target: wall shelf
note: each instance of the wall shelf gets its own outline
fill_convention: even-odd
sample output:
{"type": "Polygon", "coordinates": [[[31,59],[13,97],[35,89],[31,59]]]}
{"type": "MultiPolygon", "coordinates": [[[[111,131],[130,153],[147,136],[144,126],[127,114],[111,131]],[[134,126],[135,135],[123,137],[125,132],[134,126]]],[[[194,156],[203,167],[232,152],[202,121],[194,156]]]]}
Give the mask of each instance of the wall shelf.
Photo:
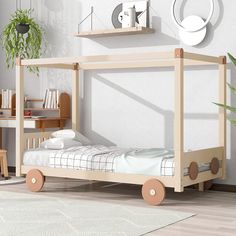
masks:
{"type": "Polygon", "coordinates": [[[138,27],[125,28],[121,28],[100,30],[88,31],[77,33],[73,36],[77,37],[90,38],[109,37],[116,36],[129,35],[144,34],[148,34],[153,33],[156,31],[152,28],[150,28],[138,26],[138,27]]]}

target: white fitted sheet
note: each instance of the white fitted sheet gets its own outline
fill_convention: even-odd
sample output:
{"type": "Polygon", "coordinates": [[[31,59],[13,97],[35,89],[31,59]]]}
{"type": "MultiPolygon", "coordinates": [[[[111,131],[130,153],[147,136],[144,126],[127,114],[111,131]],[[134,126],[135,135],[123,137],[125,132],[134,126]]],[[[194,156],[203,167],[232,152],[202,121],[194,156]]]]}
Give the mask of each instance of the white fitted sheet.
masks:
{"type": "Polygon", "coordinates": [[[24,154],[23,163],[24,165],[33,166],[41,166],[48,167],[49,165],[49,157],[53,150],[55,153],[55,150],[46,149],[42,148],[37,148],[39,149],[31,149],[25,152],[24,154]]]}
{"type": "MultiPolygon", "coordinates": [[[[50,165],[49,161],[50,159],[50,154],[54,153],[58,151],[59,153],[59,150],[52,150],[40,148],[36,149],[33,149],[29,150],[24,153],[23,164],[27,166],[38,166],[49,167],[50,165]]],[[[174,162],[174,158],[167,158],[162,160],[161,165],[161,175],[164,176],[173,176],[174,174],[174,168],[175,164],[174,162]]],[[[153,162],[153,167],[151,172],[146,169],[139,168],[139,174],[154,175],[155,172],[155,166],[154,166],[156,162],[155,159],[148,159],[149,166],[151,166],[153,162]]],[[[129,171],[127,172],[127,166],[124,165],[124,171],[122,171],[122,164],[119,163],[119,169],[118,171],[114,170],[114,172],[124,173],[137,173],[137,168],[135,168],[136,164],[133,165],[133,170],[132,167],[132,161],[130,166],[129,164],[129,171]]],[[[209,164],[202,163],[204,164],[200,165],[199,170],[200,172],[209,170],[209,164]]],[[[184,175],[188,175],[188,168],[185,168],[184,173],[184,175]]]]}

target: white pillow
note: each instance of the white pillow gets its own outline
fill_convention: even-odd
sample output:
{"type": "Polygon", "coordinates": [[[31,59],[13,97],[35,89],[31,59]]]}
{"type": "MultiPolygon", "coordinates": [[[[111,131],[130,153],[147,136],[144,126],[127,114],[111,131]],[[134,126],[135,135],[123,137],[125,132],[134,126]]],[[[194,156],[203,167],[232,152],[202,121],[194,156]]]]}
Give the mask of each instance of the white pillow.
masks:
{"type": "Polygon", "coordinates": [[[71,129],[66,129],[62,130],[56,131],[52,133],[52,137],[59,138],[68,138],[73,139],[78,141],[83,145],[90,145],[91,143],[91,141],[83,135],[77,131],[75,131],[71,129]]]}
{"type": "Polygon", "coordinates": [[[55,138],[51,138],[51,139],[46,140],[40,144],[40,146],[41,148],[50,149],[58,150],[65,149],[76,146],[81,146],[82,144],[76,140],[72,139],[55,138]]]}

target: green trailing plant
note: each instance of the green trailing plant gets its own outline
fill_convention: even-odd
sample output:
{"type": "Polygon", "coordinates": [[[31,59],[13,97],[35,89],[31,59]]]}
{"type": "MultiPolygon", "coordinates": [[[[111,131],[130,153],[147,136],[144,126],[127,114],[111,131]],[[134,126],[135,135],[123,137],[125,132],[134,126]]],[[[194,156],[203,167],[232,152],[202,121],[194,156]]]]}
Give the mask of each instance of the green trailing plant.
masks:
{"type": "MultiPolygon", "coordinates": [[[[231,106],[229,105],[217,103],[213,103],[216,104],[218,106],[225,108],[225,109],[230,111],[236,114],[236,107],[231,106]]],[[[227,83],[227,85],[231,91],[233,95],[236,95],[236,88],[231,85],[232,84],[227,83]]],[[[236,66],[236,58],[229,53],[228,54],[228,55],[233,64],[236,66]]],[[[234,119],[228,118],[228,119],[231,123],[232,124],[236,126],[236,119],[234,119]]]]}
{"type": "MultiPolygon", "coordinates": [[[[12,16],[9,23],[5,27],[1,35],[1,39],[4,51],[6,55],[6,63],[8,68],[14,68],[16,58],[19,57],[27,59],[38,58],[41,56],[42,46],[42,29],[35,21],[31,16],[33,10],[31,9],[24,10],[18,9],[12,16]],[[24,34],[17,32],[16,27],[21,24],[30,26],[28,32],[24,34]]],[[[34,67],[30,67],[29,70],[38,74],[38,68],[34,67]]]]}

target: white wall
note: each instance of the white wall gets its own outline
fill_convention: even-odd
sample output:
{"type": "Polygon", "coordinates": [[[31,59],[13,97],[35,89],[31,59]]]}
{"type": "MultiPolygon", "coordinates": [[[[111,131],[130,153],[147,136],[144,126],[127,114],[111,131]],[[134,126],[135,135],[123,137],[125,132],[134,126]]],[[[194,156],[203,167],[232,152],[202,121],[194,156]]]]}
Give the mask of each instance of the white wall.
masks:
{"type": "MultiPolygon", "coordinates": [[[[121,70],[85,72],[83,75],[81,93],[81,116],[83,132],[95,142],[113,145],[139,147],[173,147],[173,111],[174,99],[173,95],[174,83],[173,71],[164,69],[148,69],[146,70],[121,70]]],[[[171,0],[152,0],[151,4],[155,11],[151,10],[151,23],[156,30],[156,34],[102,38],[93,40],[74,38],[73,33],[77,31],[77,23],[89,13],[91,5],[94,6],[96,14],[103,24],[95,18],[94,22],[97,29],[104,27],[111,28],[111,12],[120,0],[101,1],[89,0],[85,1],[79,0],[47,0],[34,2],[35,16],[44,26],[46,30],[47,46],[46,56],[68,56],[153,51],[166,51],[179,47],[184,47],[184,50],[214,55],[223,55],[229,51],[236,55],[236,34],[234,33],[236,28],[235,13],[236,1],[215,0],[216,6],[214,15],[208,28],[209,33],[204,43],[194,48],[182,45],[178,38],[177,30],[171,18],[170,12],[171,0]]],[[[211,102],[217,101],[218,83],[217,79],[218,73],[215,67],[199,68],[186,69],[185,110],[186,114],[185,125],[185,149],[191,149],[209,147],[218,145],[217,122],[217,108],[211,102]]],[[[31,75],[27,75],[26,93],[30,96],[43,96],[47,87],[55,87],[70,92],[70,72],[43,69],[38,80],[31,75]]],[[[234,169],[236,165],[236,150],[233,144],[236,135],[235,128],[228,125],[228,177],[226,183],[235,184],[236,176],[234,169]]],[[[193,13],[207,18],[209,9],[205,0],[183,0],[180,11],[182,17],[193,13]]],[[[5,70],[3,51],[0,51],[1,69],[0,87],[14,88],[14,72],[5,70]]],[[[0,30],[8,22],[9,16],[14,10],[14,1],[0,0],[0,30]]],[[[14,151],[10,148],[14,135],[14,131],[6,130],[5,135],[6,145],[10,153],[10,164],[14,165],[14,151]]],[[[229,64],[228,75],[228,82],[236,83],[230,79],[236,77],[235,69],[229,64]]],[[[89,23],[85,23],[80,30],[89,30],[89,23]]],[[[229,95],[229,102],[235,103],[229,95]]]]}

